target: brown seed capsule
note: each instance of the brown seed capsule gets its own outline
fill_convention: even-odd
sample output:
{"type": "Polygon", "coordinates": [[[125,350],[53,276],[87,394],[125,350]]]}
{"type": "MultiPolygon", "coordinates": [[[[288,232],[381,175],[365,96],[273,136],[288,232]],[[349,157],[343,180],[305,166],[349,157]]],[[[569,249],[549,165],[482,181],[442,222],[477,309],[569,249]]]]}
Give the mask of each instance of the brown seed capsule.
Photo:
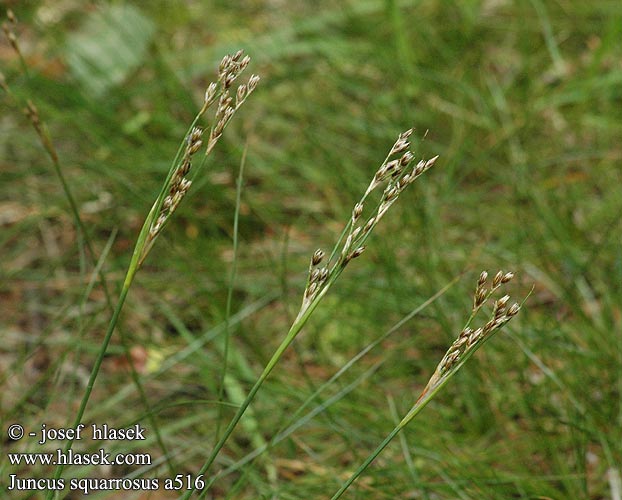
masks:
{"type": "Polygon", "coordinates": [[[460,353],[459,351],[455,351],[447,356],[444,363],[443,364],[445,369],[450,369],[456,362],[459,358],[460,357],[460,353]]]}
{"type": "Polygon", "coordinates": [[[497,323],[498,319],[497,319],[493,317],[493,318],[486,323],[483,328],[483,335],[487,335],[493,330],[499,326],[497,323]]]}
{"type": "Polygon", "coordinates": [[[220,63],[219,68],[219,74],[222,76],[232,63],[232,57],[231,55],[227,55],[225,56],[224,56],[220,63]]]}
{"type": "Polygon", "coordinates": [[[402,190],[411,182],[411,178],[409,174],[407,174],[405,175],[399,179],[398,184],[398,189],[402,190]]]}
{"type": "Polygon", "coordinates": [[[316,266],[321,263],[325,255],[325,254],[321,249],[317,249],[313,254],[311,262],[313,266],[316,266]]]}
{"type": "Polygon", "coordinates": [[[371,217],[367,222],[364,227],[363,230],[364,233],[366,233],[370,231],[376,221],[376,219],[375,217],[371,217]]]}
{"type": "Polygon", "coordinates": [[[236,107],[239,106],[246,96],[247,94],[247,85],[243,84],[238,87],[238,88],[236,92],[236,107]]]}
{"type": "Polygon", "coordinates": [[[501,270],[494,276],[493,281],[493,288],[496,288],[501,284],[504,274],[501,270]]]}
{"type": "Polygon", "coordinates": [[[426,170],[432,167],[435,163],[439,157],[438,155],[430,159],[425,162],[425,170],[426,170]]]}
{"type": "Polygon", "coordinates": [[[407,140],[399,138],[394,145],[390,152],[390,155],[397,154],[401,153],[409,148],[410,144],[407,140]]]}
{"type": "Polygon", "coordinates": [[[417,177],[422,174],[425,170],[425,162],[422,160],[417,163],[417,164],[413,169],[412,173],[413,177],[417,177]]]}
{"type": "Polygon", "coordinates": [[[506,307],[508,299],[509,301],[509,296],[507,295],[496,301],[494,307],[493,312],[493,316],[495,320],[497,320],[505,315],[506,307]]]}
{"type": "Polygon", "coordinates": [[[208,106],[213,103],[216,95],[217,89],[217,84],[213,82],[212,81],[206,90],[205,95],[205,102],[208,106]]]}
{"type": "Polygon", "coordinates": [[[362,246],[355,249],[355,250],[348,255],[348,260],[353,259],[358,257],[364,252],[365,248],[365,246],[362,246]]]}
{"type": "Polygon", "coordinates": [[[201,148],[202,144],[203,144],[201,140],[198,140],[189,145],[187,152],[189,155],[193,155],[201,148]]]}
{"type": "Polygon", "coordinates": [[[224,81],[224,86],[225,88],[229,88],[238,76],[236,73],[229,73],[225,76],[224,81]]]}
{"type": "Polygon", "coordinates": [[[318,269],[314,269],[311,273],[309,279],[310,282],[312,283],[317,282],[320,276],[320,272],[318,269]]]}
{"type": "Polygon", "coordinates": [[[362,203],[357,203],[354,207],[352,215],[352,219],[354,223],[360,217],[363,212],[364,207],[362,203]]]}
{"type": "Polygon", "coordinates": [[[317,282],[313,282],[312,284],[311,282],[305,293],[306,297],[310,297],[316,292],[318,288],[318,284],[317,282]]]}
{"type": "Polygon", "coordinates": [[[255,89],[260,79],[260,77],[256,75],[251,75],[247,84],[249,94],[255,89]]]}
{"type": "Polygon", "coordinates": [[[387,189],[386,189],[383,197],[385,202],[386,201],[390,201],[394,199],[398,196],[400,192],[399,191],[396,187],[391,187],[387,189]]]}
{"type": "Polygon", "coordinates": [[[193,127],[193,128],[190,135],[190,142],[192,142],[200,139],[202,135],[202,129],[198,127],[193,127]]]}
{"type": "Polygon", "coordinates": [[[476,309],[483,305],[486,300],[487,294],[488,293],[486,289],[487,288],[482,287],[477,289],[475,294],[474,297],[474,309],[476,309]]]}
{"type": "Polygon", "coordinates": [[[467,344],[467,348],[471,348],[470,347],[481,339],[484,333],[484,331],[481,327],[469,334],[469,338],[467,344]]]}
{"type": "Polygon", "coordinates": [[[320,283],[324,282],[327,278],[329,274],[328,268],[324,267],[320,269],[320,273],[318,281],[320,283]]]}
{"type": "Polygon", "coordinates": [[[387,172],[392,172],[392,173],[399,170],[398,168],[400,164],[399,161],[400,160],[393,160],[389,162],[385,165],[385,167],[387,172]]]}
{"type": "Polygon", "coordinates": [[[505,309],[505,308],[510,297],[509,295],[504,295],[504,296],[497,300],[495,306],[496,309],[505,309]]]}
{"type": "Polygon", "coordinates": [[[399,161],[401,166],[405,167],[406,166],[413,160],[414,156],[410,151],[406,151],[400,159],[399,161]]]}
{"type": "Polygon", "coordinates": [[[218,105],[217,113],[222,114],[225,110],[229,108],[233,100],[229,93],[229,91],[227,90],[221,94],[218,105]]]}
{"type": "Polygon", "coordinates": [[[502,283],[506,283],[510,281],[514,276],[514,273],[510,272],[507,272],[503,277],[501,281],[502,283]]]}
{"type": "Polygon", "coordinates": [[[470,327],[467,327],[461,332],[459,338],[462,337],[466,337],[470,336],[473,331],[470,327]]]}
{"type": "Polygon", "coordinates": [[[468,340],[468,335],[465,330],[463,331],[458,338],[452,345],[452,349],[460,349],[468,340]]]}

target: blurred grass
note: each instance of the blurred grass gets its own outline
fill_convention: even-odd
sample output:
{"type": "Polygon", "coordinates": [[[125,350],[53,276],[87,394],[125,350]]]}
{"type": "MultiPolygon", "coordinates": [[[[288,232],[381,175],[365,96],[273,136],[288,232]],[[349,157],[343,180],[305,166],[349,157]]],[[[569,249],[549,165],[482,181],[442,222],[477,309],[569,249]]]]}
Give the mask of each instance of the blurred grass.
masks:
{"type": "MultiPolygon", "coordinates": [[[[522,280],[512,295],[519,297],[534,282],[537,288],[518,321],[483,350],[404,434],[411,457],[395,442],[355,488],[359,498],[609,498],[615,472],[622,474],[622,196],[622,148],[622,16],[617,2],[384,2],[128,2],[157,28],[140,66],[97,98],[67,70],[71,38],[103,4],[28,1],[13,4],[31,78],[25,79],[7,44],[0,45],[1,69],[18,98],[33,98],[46,120],[90,234],[101,251],[113,229],[119,231],[104,268],[111,283],[119,284],[136,234],[219,59],[231,49],[245,48],[263,82],[233,124],[140,274],[124,314],[123,326],[144,365],[143,375],[153,409],[180,473],[197,471],[213,441],[220,362],[215,336],[222,331],[231,263],[235,181],[245,144],[248,152],[240,218],[237,276],[233,292],[232,349],[244,363],[229,366],[239,383],[247,387],[282,338],[299,304],[309,255],[318,247],[329,248],[397,133],[414,124],[421,139],[415,151],[426,156],[442,155],[434,169],[408,190],[375,234],[364,257],[345,273],[252,408],[264,439],[269,440],[308,396],[360,350],[465,269],[470,271],[456,286],[361,361],[312,405],[328,400],[378,362],[380,368],[268,453],[279,474],[276,483],[269,481],[259,460],[216,482],[218,498],[326,498],[394,425],[389,397],[402,415],[409,407],[467,316],[474,278],[480,270],[513,269],[522,280]]],[[[78,308],[93,266],[81,267],[79,245],[66,200],[35,134],[17,107],[5,98],[0,123],[1,301],[2,427],[16,420],[36,430],[43,422],[61,427],[70,421],[108,317],[99,286],[82,310],[78,308]]],[[[88,421],[120,426],[146,420],[134,388],[128,381],[118,343],[113,346],[88,411],[88,421]]],[[[220,460],[226,466],[252,451],[251,438],[239,428],[220,460]]],[[[7,450],[42,451],[22,442],[7,444],[7,450]]],[[[79,473],[100,477],[96,469],[79,473]]],[[[3,459],[2,477],[10,473],[3,459]]]]}

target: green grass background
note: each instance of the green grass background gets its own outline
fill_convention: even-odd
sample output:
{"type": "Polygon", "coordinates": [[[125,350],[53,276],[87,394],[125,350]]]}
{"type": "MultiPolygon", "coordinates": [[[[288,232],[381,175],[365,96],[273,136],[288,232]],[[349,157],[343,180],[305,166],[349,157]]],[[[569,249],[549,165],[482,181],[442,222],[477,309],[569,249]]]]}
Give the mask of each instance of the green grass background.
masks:
{"type": "MultiPolygon", "coordinates": [[[[434,168],[407,190],[375,232],[364,255],[349,266],[261,391],[246,419],[220,455],[216,471],[229,467],[289,424],[292,414],[348,360],[462,272],[464,276],[442,296],[326,388],[294,422],[301,426],[268,452],[216,481],[214,498],[328,498],[409,409],[468,316],[476,278],[482,269],[515,271],[510,293],[517,301],[536,285],[521,315],[479,353],[351,489],[347,498],[480,499],[619,499],[622,468],[622,11],[618,1],[332,1],[156,1],[151,2],[9,1],[21,24],[16,27],[29,70],[26,77],[6,40],[0,47],[1,68],[18,102],[32,98],[48,126],[89,233],[99,253],[113,237],[103,268],[113,289],[119,290],[135,238],[222,55],[242,47],[252,58],[249,71],[261,75],[261,84],[237,115],[136,279],[120,326],[136,354],[150,406],[146,410],[123,366],[122,345],[115,335],[84,420],[120,427],[145,422],[151,410],[178,474],[197,472],[212,446],[220,411],[224,425],[286,332],[299,307],[309,258],[316,248],[331,249],[353,207],[400,131],[415,126],[413,149],[420,156],[441,155],[434,168]],[[238,254],[232,252],[235,183],[245,147],[247,153],[241,198],[238,254]],[[222,338],[227,329],[231,339],[226,404],[221,410],[216,402],[222,367],[222,338]],[[231,316],[227,323],[226,304],[234,258],[236,265],[231,316]]],[[[93,360],[110,316],[99,284],[87,289],[94,275],[58,180],[36,136],[15,100],[3,95],[0,123],[0,301],[1,418],[3,430],[14,421],[36,431],[43,422],[60,428],[72,422],[93,360]]],[[[3,436],[2,483],[16,470],[7,465],[5,451],[42,451],[31,439],[13,443],[3,436]]],[[[65,477],[99,477],[137,472],[137,467],[103,469],[72,467],[65,477]]],[[[107,444],[107,451],[148,451],[161,460],[164,452],[150,442],[107,444]]],[[[171,471],[162,464],[142,472],[145,477],[168,477],[171,471]]],[[[21,468],[20,476],[51,476],[44,468],[21,468]]],[[[86,442],[75,445],[82,451],[102,446],[86,442]]],[[[92,498],[116,498],[110,491],[92,498]]]]}

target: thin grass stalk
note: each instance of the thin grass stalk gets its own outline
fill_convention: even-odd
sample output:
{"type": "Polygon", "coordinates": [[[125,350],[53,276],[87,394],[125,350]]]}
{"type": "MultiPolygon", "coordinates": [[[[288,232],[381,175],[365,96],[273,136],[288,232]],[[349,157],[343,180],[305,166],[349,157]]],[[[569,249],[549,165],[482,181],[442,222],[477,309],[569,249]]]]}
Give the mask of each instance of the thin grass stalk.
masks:
{"type": "MultiPolygon", "coordinates": [[[[218,401],[222,401],[224,396],[225,386],[225,380],[228,369],[229,348],[230,340],[230,319],[233,295],[233,291],[237,268],[238,235],[240,207],[245,165],[247,152],[246,146],[243,153],[236,185],[236,198],[233,227],[233,255],[232,266],[230,274],[226,304],[224,332],[223,363],[218,390],[218,401]]],[[[218,440],[222,419],[223,407],[219,404],[215,435],[218,440]]]]}
{"type": "MultiPolygon", "coordinates": [[[[103,268],[103,261],[98,262],[95,251],[88,232],[81,218],[78,207],[69,184],[66,179],[52,138],[44,122],[41,118],[37,106],[29,99],[26,108],[26,113],[42,144],[51,161],[55,173],[61,185],[65,197],[69,203],[71,215],[78,230],[78,238],[80,253],[81,270],[85,267],[83,263],[83,246],[85,246],[95,267],[96,274],[99,278],[104,294],[107,308],[114,314],[111,295],[103,268]]],[[[169,458],[169,454],[160,432],[159,426],[149,411],[149,404],[146,394],[138,376],[125,336],[122,331],[120,336],[124,353],[129,365],[131,378],[138,391],[141,402],[147,411],[149,420],[159,447],[166,459],[170,474],[175,472],[175,468],[169,458]]],[[[30,74],[17,37],[6,22],[3,26],[3,30],[19,60],[23,74],[30,86],[30,74]]],[[[18,100],[11,92],[2,75],[2,87],[9,96],[16,100],[18,100]]],[[[17,21],[12,11],[8,9],[7,14],[10,24],[16,25],[17,21]]],[[[67,446],[71,447],[74,440],[70,440],[67,446]]]]}
{"type": "MultiPolygon", "coordinates": [[[[414,462],[406,439],[403,433],[399,433],[398,436],[400,445],[405,461],[405,463],[412,477],[413,484],[421,484],[421,479],[417,470],[417,468],[414,462]]],[[[391,415],[394,420],[398,421],[398,411],[393,398],[389,395],[388,400],[391,415]]],[[[429,500],[429,496],[425,487],[423,487],[419,490],[422,500],[429,500]]]]}
{"type": "MultiPolygon", "coordinates": [[[[276,365],[283,354],[301,330],[306,322],[308,318],[317,305],[317,302],[314,307],[308,310],[308,313],[294,323],[290,329],[286,337],[276,350],[252,388],[232,419],[229,423],[206,461],[197,474],[198,477],[205,475],[213,463],[222,448],[230,436],[263,384],[276,365]]],[[[194,487],[186,491],[181,498],[185,500],[189,499],[196,489],[194,487]]],[[[199,498],[203,498],[208,491],[207,487],[199,494],[199,498]]]]}
{"type": "MultiPolygon", "coordinates": [[[[105,335],[95,360],[89,379],[73,424],[73,428],[76,428],[81,422],[92,393],[94,385],[111,339],[117,325],[119,317],[128,294],[135,275],[138,269],[140,254],[139,245],[145,241],[145,235],[149,227],[146,220],[139,236],[138,241],[133,253],[124,282],[105,335]]],[[[55,469],[54,476],[56,480],[60,478],[64,469],[64,464],[58,464],[55,469]]],[[[75,439],[69,439],[66,444],[63,450],[63,454],[67,454],[72,447],[75,439]]],[[[56,495],[53,491],[48,491],[46,498],[51,499],[56,495]]]]}

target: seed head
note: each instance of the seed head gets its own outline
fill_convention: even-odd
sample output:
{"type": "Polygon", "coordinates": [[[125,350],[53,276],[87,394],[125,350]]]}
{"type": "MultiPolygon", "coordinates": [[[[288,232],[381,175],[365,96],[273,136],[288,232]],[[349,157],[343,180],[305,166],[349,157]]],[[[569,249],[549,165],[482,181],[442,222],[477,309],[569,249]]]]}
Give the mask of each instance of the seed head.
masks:
{"type": "Polygon", "coordinates": [[[393,175],[400,172],[399,168],[400,164],[399,160],[392,160],[385,165],[385,169],[387,173],[391,173],[393,175]]]}
{"type": "Polygon", "coordinates": [[[316,282],[312,282],[308,287],[305,294],[307,296],[305,297],[310,297],[317,291],[318,287],[318,283],[316,282]]]}
{"type": "Polygon", "coordinates": [[[369,232],[374,225],[376,221],[376,219],[375,217],[371,217],[367,222],[364,227],[363,229],[363,233],[365,233],[369,232]]]}
{"type": "Polygon", "coordinates": [[[249,95],[252,91],[254,91],[258,83],[259,83],[260,77],[256,75],[251,75],[247,84],[248,92],[249,95]]]}
{"type": "Polygon", "coordinates": [[[320,270],[318,269],[314,269],[310,274],[309,280],[311,283],[316,282],[319,280],[320,274],[320,270]]]}
{"type": "Polygon", "coordinates": [[[412,133],[414,129],[410,129],[400,134],[397,140],[391,150],[389,155],[398,154],[408,149],[410,146],[408,139],[412,133]]]}
{"type": "Polygon", "coordinates": [[[510,297],[509,295],[505,295],[496,301],[494,307],[493,315],[495,320],[500,318],[504,315],[507,303],[508,302],[510,297]]]}
{"type": "Polygon", "coordinates": [[[322,283],[323,282],[328,278],[329,272],[328,268],[324,267],[320,269],[320,276],[319,274],[318,282],[322,283]]]}
{"type": "Polygon", "coordinates": [[[244,83],[238,87],[238,88],[236,92],[236,108],[239,107],[245,98],[247,94],[247,87],[244,83]]]}
{"type": "Polygon", "coordinates": [[[216,96],[217,90],[217,85],[215,82],[211,82],[213,83],[210,83],[207,89],[206,88],[204,103],[205,101],[205,106],[208,107],[214,102],[216,96]]]}
{"type": "Polygon", "coordinates": [[[504,295],[504,296],[497,300],[496,303],[496,308],[499,309],[504,309],[508,302],[510,297],[509,295],[504,295]]]}
{"type": "Polygon", "coordinates": [[[232,56],[230,55],[225,55],[221,61],[219,67],[219,75],[223,76],[230,66],[232,62],[232,56]]]}
{"type": "Polygon", "coordinates": [[[484,334],[484,331],[481,327],[473,331],[469,334],[469,337],[467,343],[467,349],[477,342],[482,338],[484,334]]]}
{"type": "Polygon", "coordinates": [[[396,199],[400,192],[398,188],[393,186],[389,186],[385,189],[384,193],[383,200],[388,202],[389,201],[396,199]]]}

